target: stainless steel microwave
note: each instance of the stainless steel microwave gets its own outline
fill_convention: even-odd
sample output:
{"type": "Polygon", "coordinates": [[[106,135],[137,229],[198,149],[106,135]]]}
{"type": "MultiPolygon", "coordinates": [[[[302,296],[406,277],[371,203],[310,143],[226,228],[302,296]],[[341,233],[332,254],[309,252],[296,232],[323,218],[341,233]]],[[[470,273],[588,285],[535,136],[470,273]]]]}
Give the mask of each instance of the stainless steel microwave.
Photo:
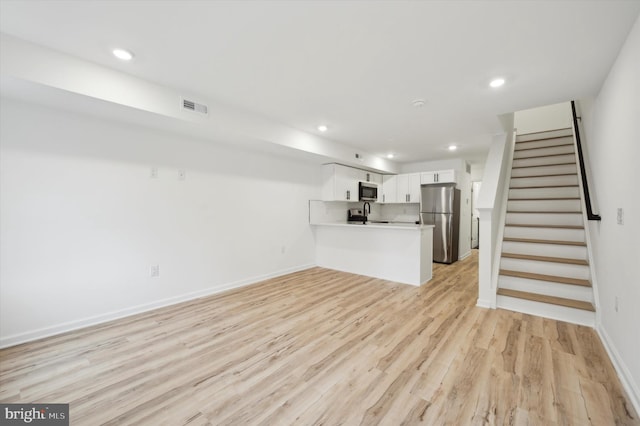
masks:
{"type": "Polygon", "coordinates": [[[377,183],[365,182],[360,181],[359,184],[359,201],[377,201],[378,197],[378,187],[377,183]]]}

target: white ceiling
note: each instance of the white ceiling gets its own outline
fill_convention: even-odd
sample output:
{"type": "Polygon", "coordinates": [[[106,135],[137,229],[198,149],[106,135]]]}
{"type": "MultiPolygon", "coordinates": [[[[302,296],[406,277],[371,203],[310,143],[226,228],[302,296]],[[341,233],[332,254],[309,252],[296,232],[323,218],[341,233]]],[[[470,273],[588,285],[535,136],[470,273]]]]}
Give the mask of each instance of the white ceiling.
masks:
{"type": "Polygon", "coordinates": [[[393,151],[401,163],[461,156],[471,159],[486,153],[492,135],[501,131],[497,115],[596,94],[640,11],[640,1],[193,1],[74,1],[24,1],[0,0],[0,30],[4,33],[107,66],[173,88],[191,92],[310,133],[319,134],[315,126],[325,122],[331,130],[322,136],[381,156],[393,151]],[[130,63],[117,62],[110,53],[116,45],[132,50],[137,57],[130,63]],[[494,76],[504,76],[508,83],[500,89],[489,89],[488,82],[494,76]],[[411,102],[418,97],[427,100],[423,108],[414,108],[411,102]],[[460,145],[460,152],[452,154],[445,149],[451,142],[460,145]]]}

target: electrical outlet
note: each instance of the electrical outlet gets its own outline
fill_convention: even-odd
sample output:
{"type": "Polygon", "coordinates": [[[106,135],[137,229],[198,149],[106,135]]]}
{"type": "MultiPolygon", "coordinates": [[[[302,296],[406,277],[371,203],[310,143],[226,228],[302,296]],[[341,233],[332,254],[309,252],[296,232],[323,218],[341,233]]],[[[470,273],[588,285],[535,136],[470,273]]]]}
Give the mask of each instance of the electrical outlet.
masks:
{"type": "Polygon", "coordinates": [[[286,247],[287,246],[283,245],[281,247],[281,254],[284,254],[286,251],[286,247]]]}
{"type": "Polygon", "coordinates": [[[150,178],[155,179],[159,178],[158,177],[158,168],[156,167],[151,167],[150,172],[150,178]]]}
{"type": "Polygon", "coordinates": [[[620,225],[624,225],[624,212],[623,208],[617,208],[617,224],[620,225]]]}
{"type": "Polygon", "coordinates": [[[178,172],[178,179],[182,181],[184,181],[186,178],[186,170],[182,169],[179,169],[178,172]]]}
{"type": "Polygon", "coordinates": [[[152,265],[150,268],[150,277],[159,277],[159,273],[160,273],[159,269],[159,265],[152,265]]]}

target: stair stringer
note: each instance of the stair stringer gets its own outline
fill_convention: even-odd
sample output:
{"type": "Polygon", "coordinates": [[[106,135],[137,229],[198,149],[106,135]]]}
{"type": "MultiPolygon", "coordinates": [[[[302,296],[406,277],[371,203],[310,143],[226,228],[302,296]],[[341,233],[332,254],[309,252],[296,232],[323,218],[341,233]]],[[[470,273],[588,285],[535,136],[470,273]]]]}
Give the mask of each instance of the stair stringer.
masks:
{"type": "MultiPolygon", "coordinates": [[[[585,240],[587,252],[587,257],[590,270],[591,284],[593,295],[595,311],[595,324],[600,324],[600,300],[598,290],[597,276],[596,274],[590,232],[589,222],[587,212],[582,176],[583,172],[580,167],[576,167],[578,176],[578,183],[580,194],[580,201],[584,226],[585,240]]],[[[577,147],[576,129],[572,125],[572,131],[574,150],[576,157],[578,152],[577,147]]],[[[578,159],[576,158],[576,164],[578,163],[578,159]]]]}
{"type": "Polygon", "coordinates": [[[502,200],[503,202],[500,208],[498,223],[498,230],[496,236],[496,244],[493,259],[491,282],[491,289],[492,293],[491,308],[496,310],[497,306],[497,297],[498,281],[502,250],[508,202],[508,196],[510,188],[510,183],[512,176],[512,166],[514,157],[517,135],[517,129],[514,128],[511,135],[510,146],[507,162],[507,169],[509,172],[506,183],[503,188],[502,200]]]}

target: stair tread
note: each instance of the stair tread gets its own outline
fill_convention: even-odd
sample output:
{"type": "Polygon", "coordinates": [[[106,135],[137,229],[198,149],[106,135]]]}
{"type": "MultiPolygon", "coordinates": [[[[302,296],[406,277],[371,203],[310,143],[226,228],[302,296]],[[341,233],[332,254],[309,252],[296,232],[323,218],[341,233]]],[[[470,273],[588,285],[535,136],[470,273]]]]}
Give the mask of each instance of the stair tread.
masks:
{"type": "MultiPolygon", "coordinates": [[[[583,212],[579,211],[513,211],[509,210],[505,213],[514,213],[535,214],[580,214],[583,212]]],[[[508,200],[511,201],[521,201],[519,200],[508,200]]]]}
{"type": "Polygon", "coordinates": [[[586,301],[582,301],[571,299],[562,298],[554,296],[545,295],[534,293],[508,289],[499,288],[496,294],[506,296],[529,300],[538,302],[551,304],[595,312],[595,309],[592,303],[586,301]]]}
{"type": "Polygon", "coordinates": [[[578,197],[564,197],[550,198],[546,197],[548,198],[509,198],[508,201],[537,201],[556,200],[580,200],[580,198],[578,197]]]}
{"type": "Polygon", "coordinates": [[[511,179],[532,178],[550,177],[567,176],[577,176],[577,173],[560,173],[556,174],[538,175],[515,176],[512,176],[511,179]]]}
{"type": "Polygon", "coordinates": [[[588,262],[586,260],[582,259],[555,257],[532,255],[522,254],[503,252],[502,257],[517,259],[528,260],[540,261],[569,264],[582,265],[588,266],[588,262]]]}
{"type": "MultiPolygon", "coordinates": [[[[513,150],[516,152],[521,151],[533,150],[551,148],[568,146],[572,146],[574,144],[570,143],[566,143],[568,144],[563,144],[547,146],[530,148],[522,148],[513,150]]],[[[534,142],[532,141],[522,141],[523,143],[526,142],[534,142]]]]}
{"type": "MultiPolygon", "coordinates": [[[[559,156],[574,155],[573,151],[568,153],[551,154],[534,156],[513,158],[514,161],[517,160],[529,159],[540,158],[554,157],[559,156]]],[[[550,147],[543,147],[546,148],[552,148],[550,147]]]]}
{"type": "Polygon", "coordinates": [[[502,241],[514,242],[518,242],[540,244],[550,244],[563,245],[582,246],[586,247],[586,243],[584,242],[569,241],[557,240],[531,239],[521,238],[517,238],[505,237],[502,241]]]}
{"type": "Polygon", "coordinates": [[[577,163],[573,162],[568,162],[570,163],[565,163],[545,164],[540,165],[524,166],[515,166],[511,168],[513,169],[531,168],[544,167],[560,166],[565,165],[574,165],[577,163]]]}
{"type": "Polygon", "coordinates": [[[576,225],[563,225],[541,224],[519,224],[505,223],[505,227],[509,226],[512,227],[522,227],[539,228],[543,228],[566,229],[576,229],[580,230],[584,229],[584,226],[576,225]]]}
{"type": "Polygon", "coordinates": [[[509,187],[509,189],[534,189],[555,188],[571,188],[578,187],[578,185],[543,185],[539,186],[534,186],[514,187],[509,187]]]}
{"type": "Polygon", "coordinates": [[[566,284],[582,286],[587,287],[591,287],[591,284],[588,280],[566,277],[541,274],[501,269],[500,268],[499,275],[530,279],[550,282],[554,282],[566,284]]]}

